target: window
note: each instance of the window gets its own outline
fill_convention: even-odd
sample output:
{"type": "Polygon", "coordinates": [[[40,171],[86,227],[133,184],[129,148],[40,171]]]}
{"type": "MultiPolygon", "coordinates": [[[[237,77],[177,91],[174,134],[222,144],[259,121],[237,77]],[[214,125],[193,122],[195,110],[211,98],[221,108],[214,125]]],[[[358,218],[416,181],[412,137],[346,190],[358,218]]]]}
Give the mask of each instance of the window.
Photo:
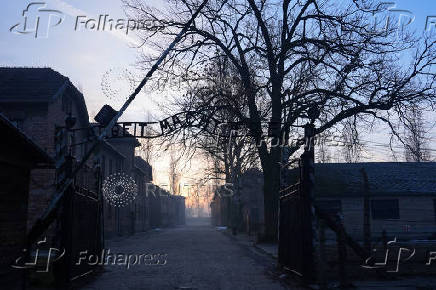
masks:
{"type": "Polygon", "coordinates": [[[399,203],[398,199],[393,199],[391,200],[372,200],[371,203],[371,209],[372,219],[377,220],[397,219],[401,218],[399,216],[399,203]]]}
{"type": "Polygon", "coordinates": [[[109,174],[110,176],[113,172],[112,169],[113,171],[113,166],[112,159],[110,159],[109,162],[109,174]]]}
{"type": "Polygon", "coordinates": [[[342,213],[342,205],[341,200],[318,200],[317,202],[316,200],[316,205],[323,211],[329,215],[331,216],[335,216],[340,213],[342,213]]]}

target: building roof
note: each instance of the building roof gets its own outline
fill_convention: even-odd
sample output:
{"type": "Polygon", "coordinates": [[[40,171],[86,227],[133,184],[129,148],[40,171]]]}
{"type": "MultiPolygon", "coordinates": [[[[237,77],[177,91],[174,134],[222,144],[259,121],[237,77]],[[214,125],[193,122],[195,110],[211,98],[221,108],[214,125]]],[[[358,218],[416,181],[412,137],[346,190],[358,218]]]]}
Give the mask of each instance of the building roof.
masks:
{"type": "Polygon", "coordinates": [[[101,142],[102,146],[106,148],[113,153],[114,153],[123,159],[126,159],[126,156],[119,152],[116,148],[106,141],[102,141],[104,142],[101,142]]]}
{"type": "Polygon", "coordinates": [[[64,84],[69,79],[50,68],[3,67],[0,67],[0,99],[5,100],[10,100],[14,101],[18,100],[22,101],[41,102],[46,102],[50,100],[64,84]]]}
{"type": "Polygon", "coordinates": [[[54,160],[42,149],[36,144],[26,135],[11,123],[4,115],[0,114],[0,132],[3,136],[0,148],[1,148],[1,153],[6,155],[13,156],[10,151],[15,152],[17,156],[26,160],[26,163],[31,164],[34,168],[38,164],[42,164],[50,166],[54,166],[54,160]]]}
{"type": "Polygon", "coordinates": [[[144,174],[146,174],[149,179],[152,180],[152,166],[146,161],[139,156],[135,156],[134,158],[135,167],[139,170],[144,174]]]}
{"type": "Polygon", "coordinates": [[[80,116],[85,122],[89,122],[89,118],[83,94],[73,85],[69,79],[58,72],[50,68],[11,67],[0,67],[0,102],[5,103],[22,102],[29,103],[49,103],[62,96],[65,91],[69,91],[76,102],[80,116]]]}
{"type": "MultiPolygon", "coordinates": [[[[377,195],[436,195],[436,162],[424,162],[420,163],[412,162],[375,162],[371,163],[331,163],[315,164],[315,192],[316,196],[363,196],[363,177],[361,169],[364,168],[368,176],[370,194],[377,195]]],[[[299,169],[290,170],[292,182],[296,182],[299,169]]]]}
{"type": "Polygon", "coordinates": [[[151,170],[151,165],[141,157],[139,156],[135,156],[135,164],[140,168],[145,171],[150,170],[151,170]]]}

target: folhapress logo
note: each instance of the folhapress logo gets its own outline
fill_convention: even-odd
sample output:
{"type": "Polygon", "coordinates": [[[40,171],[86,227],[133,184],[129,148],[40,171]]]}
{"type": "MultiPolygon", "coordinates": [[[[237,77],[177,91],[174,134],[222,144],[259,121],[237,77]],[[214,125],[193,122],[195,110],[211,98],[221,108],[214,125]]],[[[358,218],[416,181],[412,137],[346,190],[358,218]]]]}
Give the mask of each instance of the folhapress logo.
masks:
{"type": "Polygon", "coordinates": [[[47,9],[47,4],[44,2],[32,2],[23,10],[22,14],[23,18],[21,22],[14,25],[10,28],[10,31],[17,34],[33,34],[35,38],[48,38],[49,32],[51,28],[59,25],[63,22],[64,18],[64,14],[59,10],[47,9]]]}

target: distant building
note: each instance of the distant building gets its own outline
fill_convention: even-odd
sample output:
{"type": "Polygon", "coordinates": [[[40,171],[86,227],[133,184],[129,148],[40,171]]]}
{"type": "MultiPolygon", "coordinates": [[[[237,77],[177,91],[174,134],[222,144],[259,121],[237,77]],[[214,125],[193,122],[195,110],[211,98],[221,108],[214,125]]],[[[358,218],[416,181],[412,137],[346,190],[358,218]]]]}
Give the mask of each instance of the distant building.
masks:
{"type": "Polygon", "coordinates": [[[147,196],[147,190],[148,184],[152,183],[152,168],[150,164],[149,164],[139,156],[135,156],[134,177],[136,183],[138,187],[138,195],[134,201],[135,215],[135,231],[144,231],[150,228],[150,200],[147,196]]]}
{"type": "Polygon", "coordinates": [[[264,210],[263,173],[257,169],[249,169],[240,177],[238,185],[238,190],[240,198],[242,217],[242,229],[249,234],[257,235],[262,233],[264,229],[264,210]]]}
{"type": "MultiPolygon", "coordinates": [[[[332,215],[339,214],[343,217],[343,222],[348,233],[357,240],[363,240],[364,211],[363,202],[364,193],[363,189],[364,183],[361,169],[364,168],[368,176],[370,200],[370,223],[372,239],[378,239],[382,236],[382,232],[386,231],[388,237],[396,237],[400,239],[427,239],[436,235],[436,163],[432,162],[420,163],[398,162],[392,162],[376,163],[333,163],[315,164],[315,190],[316,202],[320,208],[332,215]]],[[[290,171],[292,183],[297,182],[298,168],[290,171]]]]}
{"type": "Polygon", "coordinates": [[[150,213],[149,211],[150,219],[150,224],[151,228],[157,228],[162,227],[162,211],[161,196],[167,194],[166,191],[155,185],[153,185],[147,188],[147,198],[149,199],[149,203],[150,213]]]}
{"type": "Polygon", "coordinates": [[[185,202],[186,198],[183,196],[174,196],[175,204],[175,215],[174,213],[175,219],[175,224],[178,225],[184,225],[186,222],[186,207],[185,202]]]}
{"type": "MultiPolygon", "coordinates": [[[[101,172],[103,181],[112,174],[116,172],[121,172],[125,162],[126,156],[122,154],[113,146],[107,142],[102,142],[102,144],[97,152],[96,152],[100,162],[101,172]]],[[[121,234],[121,227],[119,215],[117,209],[110,205],[105,201],[103,205],[104,223],[104,230],[105,238],[110,238],[117,235],[117,234],[121,234]]]]}
{"type": "Polygon", "coordinates": [[[218,186],[215,191],[210,205],[211,209],[211,222],[213,226],[231,226],[231,200],[229,196],[225,194],[224,186],[218,186]]]}
{"type": "Polygon", "coordinates": [[[183,196],[173,195],[168,191],[156,185],[152,185],[147,188],[147,196],[149,200],[150,218],[150,226],[153,228],[166,227],[170,227],[185,224],[185,197],[183,196]]]}
{"type": "Polygon", "coordinates": [[[11,268],[11,264],[22,254],[22,250],[25,246],[26,231],[28,215],[28,202],[30,178],[32,169],[44,167],[53,167],[54,160],[51,157],[11,123],[7,118],[0,114],[0,133],[2,137],[0,144],[0,182],[1,186],[0,193],[0,231],[2,234],[0,238],[0,277],[3,289],[17,289],[22,287],[22,272],[11,268]]]}
{"type": "Polygon", "coordinates": [[[232,186],[228,185],[218,187],[211,202],[211,216],[212,224],[216,226],[221,226],[236,227],[238,231],[244,232],[250,235],[261,236],[264,229],[264,209],[263,186],[263,174],[259,169],[252,168],[243,173],[239,178],[238,183],[232,186]]]}
{"type": "MultiPolygon", "coordinates": [[[[96,135],[98,129],[93,127],[97,124],[90,124],[84,96],[71,82],[68,78],[50,68],[0,68],[0,113],[4,114],[16,127],[22,131],[49,156],[55,158],[55,128],[65,126],[66,117],[75,118],[74,134],[69,134],[68,142],[71,147],[71,153],[75,160],[75,164],[83,158],[89,147],[88,139],[90,134],[96,135]]],[[[161,226],[161,199],[152,200],[147,197],[146,184],[152,182],[152,169],[150,165],[135,154],[135,150],[140,144],[136,138],[127,136],[120,138],[111,138],[103,142],[88,160],[87,167],[93,171],[97,170],[99,162],[103,180],[115,172],[123,172],[134,179],[138,187],[138,195],[136,200],[127,206],[120,208],[114,208],[105,202],[103,207],[104,217],[105,237],[109,238],[116,235],[129,235],[146,229],[153,225],[152,211],[151,207],[156,206],[155,217],[156,225],[161,226]]],[[[29,229],[41,215],[47,207],[55,192],[56,186],[56,170],[52,168],[39,168],[31,171],[28,203],[27,228],[29,229]]],[[[176,211],[174,205],[169,205],[175,209],[167,211],[172,213],[176,211]]],[[[83,184],[91,181],[83,177],[83,184]]],[[[117,125],[115,129],[124,130],[117,125]]],[[[80,218],[80,213],[76,212],[80,218]]]]}
{"type": "MultiPolygon", "coordinates": [[[[146,195],[146,191],[147,183],[152,183],[152,166],[140,157],[135,155],[135,149],[140,145],[139,141],[128,133],[123,133],[127,137],[117,138],[111,138],[105,141],[98,152],[98,156],[105,178],[114,173],[118,172],[122,172],[133,178],[137,186],[138,192],[134,201],[130,204],[124,207],[114,207],[105,202],[104,208],[104,217],[105,237],[110,238],[115,236],[130,235],[136,232],[150,229],[150,202],[146,195]]],[[[123,131],[122,127],[117,126],[117,130],[123,131]]],[[[97,126],[97,124],[92,124],[92,126],[97,126]]],[[[97,129],[93,130],[98,133],[97,129]]]]}

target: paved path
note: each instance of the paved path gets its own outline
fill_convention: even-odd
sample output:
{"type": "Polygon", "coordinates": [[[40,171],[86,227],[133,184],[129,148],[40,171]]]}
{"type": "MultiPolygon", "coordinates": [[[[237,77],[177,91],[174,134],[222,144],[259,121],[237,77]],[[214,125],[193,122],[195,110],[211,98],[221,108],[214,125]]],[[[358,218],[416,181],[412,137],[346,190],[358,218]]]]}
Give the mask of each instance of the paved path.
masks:
{"type": "Polygon", "coordinates": [[[258,252],[255,249],[238,244],[229,237],[213,228],[206,221],[193,223],[188,221],[188,225],[186,226],[138,234],[132,237],[108,242],[106,246],[112,253],[135,254],[166,254],[166,265],[138,265],[132,266],[128,269],[121,265],[112,265],[106,266],[104,272],[82,289],[234,289],[288,289],[274,278],[273,273],[274,261],[269,257],[258,252]]]}

